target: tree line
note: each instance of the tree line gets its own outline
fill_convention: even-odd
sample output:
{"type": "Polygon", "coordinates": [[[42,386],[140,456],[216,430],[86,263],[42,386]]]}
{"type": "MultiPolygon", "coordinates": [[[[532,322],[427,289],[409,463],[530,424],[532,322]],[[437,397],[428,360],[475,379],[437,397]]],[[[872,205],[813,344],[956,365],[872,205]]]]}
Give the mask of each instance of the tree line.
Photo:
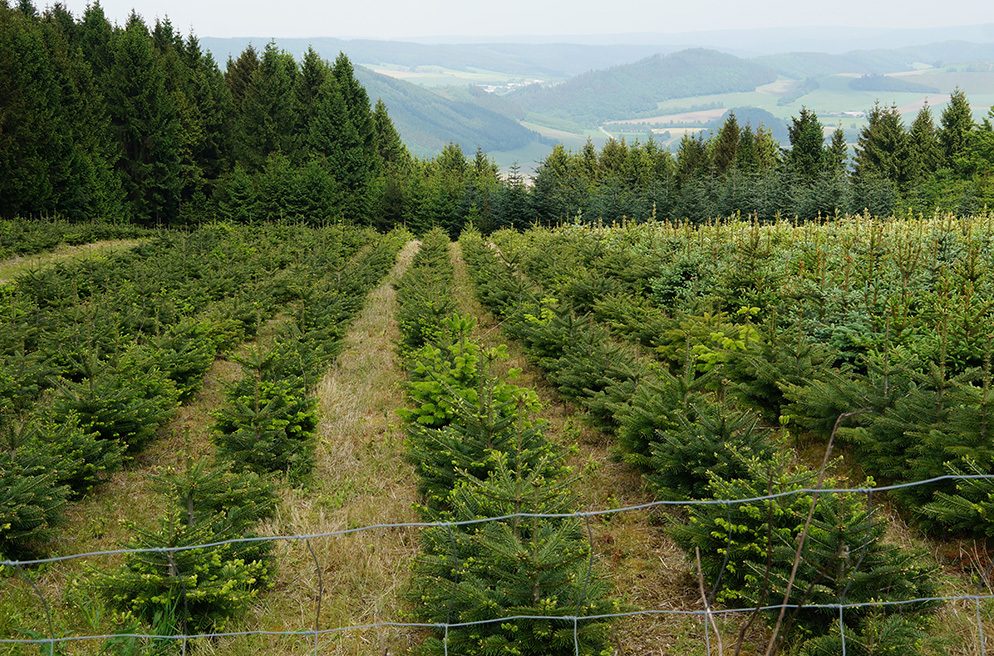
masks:
{"type": "Polygon", "coordinates": [[[311,48],[299,62],[270,43],[260,52],[250,46],[223,71],[192,34],[184,39],[167,20],[157,20],[151,28],[134,12],[123,27],[110,24],[98,2],[89,6],[78,20],[60,3],[39,13],[29,0],[0,6],[0,217],[57,214],[72,219],[103,217],[157,225],[198,222],[221,214],[244,219],[304,216],[313,221],[369,222],[388,179],[410,158],[381,102],[372,105],[345,54],[329,64],[311,48]]]}
{"type": "Polygon", "coordinates": [[[805,108],[788,124],[789,144],[781,148],[766,126],[741,125],[732,112],[717,131],[684,135],[674,154],[662,149],[650,138],[645,144],[611,140],[598,151],[589,141],[578,153],[558,147],[540,164],[531,192],[532,214],[544,223],[573,220],[598,221],[644,220],[652,216],[697,222],[739,213],[767,220],[783,217],[806,219],[867,211],[876,215],[946,211],[962,214],[977,213],[994,201],[994,110],[979,123],[975,123],[966,95],[958,88],[936,122],[927,104],[906,128],[897,107],[876,105],[868,111],[868,122],[851,148],[841,127],[828,132],[815,113],[805,108]]]}
{"type": "Polygon", "coordinates": [[[437,225],[454,236],[470,221],[484,231],[566,221],[640,221],[662,217],[697,222],[738,213],[764,220],[795,216],[803,220],[834,214],[951,211],[966,214],[981,211],[994,197],[994,111],[976,124],[964,92],[956,90],[936,123],[928,105],[905,127],[897,108],[875,105],[852,150],[841,127],[825,138],[826,127],[806,107],[788,125],[789,145],[782,148],[766,125],[742,125],[732,112],[717,131],[685,135],[674,153],[653,142],[611,140],[598,150],[590,141],[576,153],[559,145],[542,161],[530,183],[516,166],[504,175],[482,149],[469,157],[453,142],[431,159],[413,158],[399,136],[382,101],[372,102],[344,53],[329,63],[310,48],[299,61],[270,42],[260,51],[250,46],[221,69],[193,34],[183,38],[166,19],[149,26],[134,12],[124,26],[112,25],[96,2],[77,19],[60,3],[39,12],[30,0],[0,1],[0,217],[56,215],[75,220],[99,217],[147,225],[183,225],[221,218],[244,222],[289,219],[315,224],[350,223],[385,229],[402,224],[419,233],[437,225]]]}

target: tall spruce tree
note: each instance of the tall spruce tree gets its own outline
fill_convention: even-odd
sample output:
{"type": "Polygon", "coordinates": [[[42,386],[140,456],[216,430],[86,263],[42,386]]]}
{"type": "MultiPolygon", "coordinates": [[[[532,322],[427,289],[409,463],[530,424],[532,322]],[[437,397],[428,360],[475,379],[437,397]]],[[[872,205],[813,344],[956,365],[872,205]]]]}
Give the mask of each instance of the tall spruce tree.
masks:
{"type": "Polygon", "coordinates": [[[410,153],[400,137],[388,113],[386,105],[382,99],[377,99],[373,111],[372,116],[377,152],[381,161],[386,169],[392,172],[403,172],[409,167],[411,158],[410,153]]]}
{"type": "Polygon", "coordinates": [[[60,126],[58,121],[59,91],[53,68],[37,26],[24,12],[0,7],[0,137],[0,217],[11,218],[20,214],[28,215],[54,209],[55,200],[50,168],[61,154],[58,139],[60,126]]]}
{"type": "Polygon", "coordinates": [[[919,184],[931,177],[940,166],[942,150],[934,124],[930,107],[926,103],[916,116],[908,131],[907,152],[905,167],[905,177],[909,185],[919,184]]]}
{"type": "Polygon", "coordinates": [[[58,139],[62,153],[51,171],[55,196],[55,207],[59,213],[76,220],[97,216],[117,217],[122,215],[123,193],[121,183],[113,167],[120,154],[112,138],[109,116],[103,90],[81,46],[82,24],[76,26],[70,15],[60,4],[46,12],[42,26],[51,60],[55,66],[56,78],[60,88],[58,139]]]}
{"type": "Polygon", "coordinates": [[[940,120],[939,141],[942,147],[943,165],[959,173],[963,171],[964,165],[962,161],[966,153],[970,134],[975,127],[971,107],[963,91],[958,86],[950,96],[950,101],[943,111],[940,120]]]}
{"type": "Polygon", "coordinates": [[[844,132],[840,125],[833,131],[830,143],[825,154],[827,167],[830,172],[836,175],[840,175],[846,172],[848,161],[848,146],[844,132]]]}
{"type": "Polygon", "coordinates": [[[338,85],[346,111],[346,121],[357,140],[355,148],[349,151],[345,167],[339,179],[343,192],[343,210],[347,220],[358,223],[367,223],[371,218],[370,214],[375,202],[374,185],[380,170],[377,148],[376,132],[368,96],[364,88],[355,77],[352,63],[344,53],[340,53],[332,67],[332,73],[338,85]]]}
{"type": "Polygon", "coordinates": [[[724,176],[736,161],[736,156],[742,137],[742,133],[733,111],[728,116],[717,135],[711,158],[711,162],[715,175],[724,176]]]}
{"type": "Polygon", "coordinates": [[[905,169],[907,154],[907,137],[896,106],[884,108],[878,103],[868,112],[868,124],[862,129],[857,143],[854,167],[856,176],[865,180],[874,179],[885,180],[897,185],[902,185],[906,178],[905,169]]]}
{"type": "Polygon", "coordinates": [[[116,163],[129,206],[137,221],[166,225],[178,217],[181,186],[180,169],[181,135],[175,104],[167,91],[165,75],[154,53],[148,29],[137,15],[132,14],[126,29],[115,35],[112,44],[113,62],[107,78],[110,82],[107,91],[112,129],[121,148],[122,157],[116,163]]]}
{"type": "Polygon", "coordinates": [[[803,106],[800,115],[792,118],[792,122],[788,129],[791,148],[787,157],[787,162],[796,177],[802,182],[809,183],[813,181],[821,171],[825,158],[824,139],[822,126],[816,114],[803,106]]]}
{"type": "MultiPolygon", "coordinates": [[[[237,134],[236,151],[238,159],[254,172],[263,167],[270,154],[279,151],[291,159],[299,158],[298,109],[294,89],[297,83],[298,67],[292,56],[276,47],[271,41],[266,47],[257,67],[250,74],[242,96],[232,87],[232,94],[235,99],[236,108],[240,108],[240,127],[237,134]]],[[[252,65],[251,53],[237,72],[241,74],[252,65]]],[[[229,86],[241,84],[243,78],[239,75],[233,79],[229,77],[229,86]]]]}

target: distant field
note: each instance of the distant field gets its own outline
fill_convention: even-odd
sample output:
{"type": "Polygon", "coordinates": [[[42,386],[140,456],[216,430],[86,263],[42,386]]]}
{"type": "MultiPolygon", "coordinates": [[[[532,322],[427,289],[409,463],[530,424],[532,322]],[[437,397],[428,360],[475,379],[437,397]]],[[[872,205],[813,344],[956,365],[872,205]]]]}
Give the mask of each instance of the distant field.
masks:
{"type": "MultiPolygon", "coordinates": [[[[855,90],[850,85],[859,75],[843,73],[817,77],[817,88],[798,96],[804,81],[785,77],[757,87],[753,91],[683,97],[657,103],[657,110],[650,116],[642,115],[614,117],[598,126],[579,126],[557,118],[532,112],[520,125],[575,151],[581,149],[588,138],[598,146],[610,137],[644,141],[650,133],[661,146],[675,149],[683,135],[709,129],[701,125],[719,120],[729,108],[753,107],[765,110],[786,124],[804,108],[815,111],[825,128],[826,136],[841,126],[850,145],[856,144],[860,131],[868,124],[864,114],[877,103],[898,108],[907,126],[926,103],[932,108],[934,119],[937,123],[951,91],[958,87],[964,90],[972,104],[975,121],[981,121],[994,103],[994,72],[966,72],[963,65],[935,68],[912,65],[914,69],[888,75],[938,89],[939,93],[855,90]]],[[[521,81],[505,74],[482,70],[460,71],[431,66],[412,69],[380,67],[378,72],[426,87],[455,86],[472,84],[500,86],[521,81]]],[[[527,174],[551,152],[551,146],[533,143],[514,150],[489,153],[504,170],[516,161],[527,174]]]]}
{"type": "MultiPolygon", "coordinates": [[[[525,78],[519,75],[515,75],[488,70],[471,68],[464,70],[457,70],[440,66],[422,66],[410,67],[386,65],[381,63],[374,64],[364,63],[363,65],[378,73],[395,79],[399,79],[425,87],[464,86],[470,84],[482,86],[492,86],[501,87],[511,84],[519,84],[532,82],[534,78],[525,78]]],[[[541,80],[547,84],[560,81],[557,77],[541,80]]]]}
{"type": "Polygon", "coordinates": [[[707,122],[721,117],[726,112],[725,108],[713,109],[658,116],[654,117],[633,119],[626,121],[612,121],[605,124],[607,126],[614,125],[620,123],[633,124],[652,125],[659,126],[667,124],[679,125],[688,123],[707,122]]]}

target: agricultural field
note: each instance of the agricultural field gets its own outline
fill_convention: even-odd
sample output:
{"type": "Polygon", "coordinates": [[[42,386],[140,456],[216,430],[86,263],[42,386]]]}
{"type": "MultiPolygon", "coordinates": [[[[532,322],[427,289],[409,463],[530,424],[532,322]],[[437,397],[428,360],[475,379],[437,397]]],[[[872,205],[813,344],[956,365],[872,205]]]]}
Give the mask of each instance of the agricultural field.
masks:
{"type": "Polygon", "coordinates": [[[862,215],[829,222],[579,225],[481,234],[469,227],[455,243],[438,228],[420,236],[338,227],[208,225],[191,232],[157,231],[130,248],[78,262],[43,261],[3,285],[3,472],[10,485],[0,492],[0,639],[16,653],[111,654],[500,653],[541,654],[981,654],[994,627],[989,536],[994,464],[990,414],[994,319],[994,221],[989,215],[901,220],[862,215]]]}

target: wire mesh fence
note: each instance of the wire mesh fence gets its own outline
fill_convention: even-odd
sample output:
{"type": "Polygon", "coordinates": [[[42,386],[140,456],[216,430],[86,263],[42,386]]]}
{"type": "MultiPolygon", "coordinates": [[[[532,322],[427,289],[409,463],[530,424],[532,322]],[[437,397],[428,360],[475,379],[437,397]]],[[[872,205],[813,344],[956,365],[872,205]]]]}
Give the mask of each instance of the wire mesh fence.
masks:
{"type": "MultiPolygon", "coordinates": [[[[74,643],[130,638],[138,640],[175,642],[184,655],[193,640],[259,636],[277,636],[305,641],[314,654],[322,653],[322,640],[354,632],[390,629],[427,629],[439,632],[447,655],[449,632],[481,625],[543,620],[572,628],[576,637],[583,623],[625,618],[677,616],[700,622],[704,654],[724,654],[718,620],[728,621],[760,613],[772,615],[803,609],[836,614],[842,656],[849,655],[846,613],[875,608],[885,612],[903,607],[953,604],[972,613],[971,645],[963,653],[983,655],[994,652],[985,624],[985,604],[988,614],[994,606],[994,593],[988,585],[994,560],[979,574],[975,593],[954,594],[863,602],[846,602],[848,585],[833,603],[772,603],[758,606],[726,608],[715,607],[715,590],[706,591],[702,576],[699,605],[683,608],[640,608],[599,615],[582,615],[577,612],[551,615],[520,614],[470,622],[448,621],[441,623],[385,621],[334,627],[322,626],[322,608],[327,602],[324,568],[313,546],[316,540],[387,530],[453,529],[459,527],[525,518],[581,521],[586,528],[590,552],[587,572],[589,577],[594,568],[596,547],[590,520],[612,516],[674,507],[715,506],[730,508],[738,504],[772,501],[796,495],[811,495],[815,504],[820,496],[840,494],[864,494],[869,507],[881,493],[953,480],[984,480],[994,482],[994,475],[951,475],[891,486],[854,488],[801,488],[768,495],[737,499],[665,500],[616,508],[552,514],[521,513],[451,522],[414,522],[368,525],[312,534],[278,535],[243,538],[187,546],[95,551],[28,560],[0,560],[0,571],[10,568],[29,585],[43,611],[47,630],[22,637],[0,635],[0,644],[13,648],[32,645],[53,656],[74,643]],[[304,547],[314,565],[316,592],[312,621],[297,629],[277,631],[262,629],[238,631],[192,632],[182,631],[168,635],[139,632],[79,635],[58,635],[52,617],[52,604],[36,583],[38,567],[60,563],[145,553],[161,554],[176,569],[173,553],[190,550],[204,550],[231,544],[264,542],[295,543],[304,547]]],[[[582,654],[580,640],[574,637],[574,654],[582,654]]],[[[185,587],[179,603],[186,604],[185,587]]],[[[182,572],[175,571],[176,578],[182,582],[182,572]]],[[[863,560],[859,557],[856,570],[863,560]]]]}

